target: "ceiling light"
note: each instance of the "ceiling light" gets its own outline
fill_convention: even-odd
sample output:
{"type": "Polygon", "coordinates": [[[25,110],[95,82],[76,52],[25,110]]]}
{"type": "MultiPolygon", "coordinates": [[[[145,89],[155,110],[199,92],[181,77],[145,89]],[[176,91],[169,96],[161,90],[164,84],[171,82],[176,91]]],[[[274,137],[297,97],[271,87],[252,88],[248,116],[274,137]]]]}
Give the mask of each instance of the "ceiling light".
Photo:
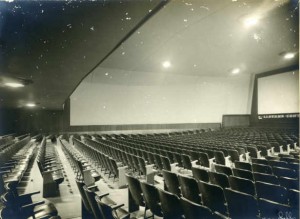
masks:
{"type": "Polygon", "coordinates": [[[165,68],[169,68],[171,65],[172,64],[168,61],[164,61],[162,64],[163,67],[165,68]]]}
{"type": "Polygon", "coordinates": [[[291,59],[295,57],[295,53],[286,53],[284,56],[285,59],[291,59]]]}
{"type": "Polygon", "coordinates": [[[246,18],[244,21],[244,25],[247,27],[250,27],[256,25],[258,22],[258,18],[256,17],[248,17],[250,18],[246,18]]]}
{"type": "Polygon", "coordinates": [[[37,105],[34,103],[27,103],[26,106],[29,107],[35,107],[37,105]]]}
{"type": "Polygon", "coordinates": [[[15,88],[24,87],[24,85],[20,83],[12,82],[8,82],[6,83],[5,84],[5,85],[11,87],[15,88]]]}
{"type": "Polygon", "coordinates": [[[234,74],[238,74],[240,71],[240,69],[238,68],[236,68],[232,70],[231,73],[234,74]]]}

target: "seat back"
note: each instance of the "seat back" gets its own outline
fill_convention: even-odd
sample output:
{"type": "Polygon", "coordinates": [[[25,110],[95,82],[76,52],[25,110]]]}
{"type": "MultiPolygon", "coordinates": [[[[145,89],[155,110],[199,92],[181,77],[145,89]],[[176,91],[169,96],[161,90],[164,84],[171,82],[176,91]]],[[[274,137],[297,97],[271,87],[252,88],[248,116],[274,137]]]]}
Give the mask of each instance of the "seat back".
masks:
{"type": "Polygon", "coordinates": [[[229,149],[227,150],[231,160],[233,162],[239,161],[239,154],[237,150],[231,149],[229,149]]]}
{"type": "Polygon", "coordinates": [[[95,199],[95,200],[97,204],[99,209],[101,209],[101,213],[103,214],[103,218],[108,219],[121,219],[129,218],[129,214],[128,213],[123,211],[122,213],[123,213],[122,215],[118,214],[117,213],[110,205],[104,202],[102,202],[100,198],[96,196],[95,199]]]}
{"type": "Polygon", "coordinates": [[[258,205],[260,210],[260,214],[261,218],[284,218],[286,213],[292,212],[290,211],[292,210],[288,205],[284,205],[279,203],[264,199],[258,199],[258,205]]]}
{"type": "Polygon", "coordinates": [[[269,160],[268,163],[271,167],[278,167],[289,168],[288,165],[288,163],[283,161],[269,160]]]}
{"type": "Polygon", "coordinates": [[[231,169],[233,170],[234,177],[235,176],[251,180],[251,181],[255,180],[253,178],[253,176],[252,172],[247,170],[235,168],[231,169]]]}
{"type": "Polygon", "coordinates": [[[154,154],[154,159],[156,167],[160,170],[164,169],[163,168],[162,162],[159,154],[154,154]]]}
{"type": "Polygon", "coordinates": [[[198,183],[199,191],[200,191],[203,204],[204,205],[208,207],[213,211],[217,211],[222,214],[225,215],[226,215],[227,210],[225,204],[225,199],[224,195],[223,190],[220,186],[215,185],[201,181],[198,181],[198,183]]]}
{"type": "Polygon", "coordinates": [[[293,208],[297,208],[299,212],[299,203],[300,191],[298,190],[297,190],[292,189],[288,191],[289,203],[289,205],[293,208]]]}
{"type": "Polygon", "coordinates": [[[253,172],[253,176],[255,181],[259,181],[273,184],[279,185],[279,182],[277,177],[273,175],[269,174],[259,173],[253,172]]]}
{"type": "Polygon", "coordinates": [[[199,153],[199,163],[200,165],[208,168],[210,167],[209,163],[209,159],[208,154],[203,152],[199,152],[198,155],[199,153]]]}
{"type": "Polygon", "coordinates": [[[299,180],[295,178],[281,177],[279,177],[279,184],[283,187],[287,188],[288,189],[292,189],[299,190],[299,180]]]}
{"type": "Polygon", "coordinates": [[[263,173],[267,174],[271,174],[273,173],[271,167],[267,165],[259,164],[254,164],[256,163],[252,164],[252,168],[253,172],[263,173]]]}
{"type": "Polygon", "coordinates": [[[278,177],[284,177],[295,178],[299,178],[299,170],[297,171],[291,170],[293,169],[278,167],[273,167],[273,171],[274,175],[276,175],[278,177]]]}
{"type": "Polygon", "coordinates": [[[159,189],[158,192],[159,192],[159,196],[163,213],[163,217],[166,219],[181,219],[183,214],[183,210],[181,205],[179,197],[172,193],[159,189]]]}
{"type": "Polygon", "coordinates": [[[234,176],[229,176],[229,182],[231,189],[236,190],[240,192],[249,194],[250,195],[254,196],[256,195],[255,186],[253,182],[253,181],[246,179],[234,176]]]}
{"type": "Polygon", "coordinates": [[[200,181],[209,182],[209,178],[208,171],[200,168],[194,167],[192,167],[192,172],[193,176],[195,179],[200,181]]]}
{"type": "Polygon", "coordinates": [[[158,192],[157,188],[153,185],[149,184],[145,182],[140,182],[141,187],[143,194],[144,199],[147,206],[155,216],[163,217],[161,205],[160,206],[160,201],[158,192]]]}
{"type": "Polygon", "coordinates": [[[235,168],[241,169],[245,170],[252,171],[252,165],[251,164],[246,162],[236,161],[235,164],[235,168]]]}
{"type": "Polygon", "coordinates": [[[177,162],[179,167],[183,167],[183,164],[181,158],[181,154],[180,154],[176,152],[174,152],[173,155],[175,159],[176,163],[177,162]]]}
{"type": "Polygon", "coordinates": [[[189,200],[183,197],[181,197],[181,204],[183,208],[185,217],[185,219],[189,219],[204,218],[212,218],[212,213],[210,209],[209,208],[202,205],[200,205],[189,200]]]}
{"type": "Polygon", "coordinates": [[[233,190],[229,188],[227,188],[224,190],[228,208],[230,218],[234,219],[247,218],[255,218],[259,215],[257,203],[256,199],[252,196],[248,194],[239,192],[240,191],[233,190]]]}
{"type": "Polygon", "coordinates": [[[102,214],[99,208],[95,199],[95,193],[87,188],[86,186],[83,186],[83,189],[85,193],[91,209],[93,214],[95,218],[103,218],[102,214]]]}
{"type": "Polygon", "coordinates": [[[254,158],[258,158],[258,151],[256,147],[248,146],[247,147],[247,151],[249,152],[249,156],[254,158]]]}
{"type": "Polygon", "coordinates": [[[201,204],[201,199],[199,194],[200,194],[198,187],[197,181],[193,178],[180,175],[178,177],[180,185],[182,196],[191,201],[197,203],[201,204]]]}
{"type": "Polygon", "coordinates": [[[215,172],[209,172],[210,183],[215,184],[222,187],[223,189],[226,188],[230,187],[229,185],[228,176],[226,174],[215,172]]]}
{"type": "Polygon", "coordinates": [[[165,170],[162,171],[165,184],[166,188],[168,191],[177,195],[180,196],[181,193],[179,187],[180,186],[177,174],[173,172],[165,170]]]}
{"type": "Polygon", "coordinates": [[[189,170],[193,169],[192,168],[191,160],[189,156],[185,154],[182,154],[181,156],[183,167],[184,168],[189,170]]]}
{"type": "Polygon", "coordinates": [[[228,176],[233,175],[232,170],[231,168],[223,165],[220,165],[216,164],[215,167],[216,172],[222,173],[227,175],[228,176]]]}
{"type": "Polygon", "coordinates": [[[165,156],[161,156],[162,165],[164,170],[172,171],[171,170],[171,166],[169,158],[165,156]]]}
{"type": "Polygon", "coordinates": [[[81,196],[81,199],[84,205],[84,206],[88,212],[89,210],[90,214],[92,211],[86,195],[84,191],[83,187],[85,184],[83,182],[76,179],[76,183],[81,196]]]}
{"type": "Polygon", "coordinates": [[[283,204],[288,204],[288,196],[286,188],[283,187],[278,185],[268,184],[270,183],[261,182],[257,181],[256,184],[257,197],[260,198],[268,199],[269,200],[283,204]]]}
{"type": "Polygon", "coordinates": [[[128,184],[128,188],[136,205],[143,206],[145,206],[144,200],[142,194],[142,192],[139,180],[136,178],[127,174],[126,175],[127,182],[128,184]]]}
{"type": "Polygon", "coordinates": [[[225,165],[225,160],[224,153],[221,151],[214,151],[215,162],[218,164],[225,165]]]}
{"type": "Polygon", "coordinates": [[[259,164],[268,165],[268,160],[264,159],[251,158],[252,164],[259,164]]]}

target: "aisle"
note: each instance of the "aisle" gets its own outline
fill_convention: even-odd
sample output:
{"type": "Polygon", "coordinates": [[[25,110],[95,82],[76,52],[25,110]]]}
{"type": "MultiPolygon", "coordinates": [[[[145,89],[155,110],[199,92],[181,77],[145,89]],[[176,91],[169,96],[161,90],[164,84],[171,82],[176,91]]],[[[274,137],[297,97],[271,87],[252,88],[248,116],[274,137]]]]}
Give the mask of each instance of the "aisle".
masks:
{"type": "MultiPolygon", "coordinates": [[[[60,145],[55,145],[57,151],[64,169],[64,181],[59,186],[60,196],[53,198],[42,198],[43,184],[43,180],[37,165],[36,160],[35,160],[31,171],[29,177],[29,181],[26,186],[25,193],[33,192],[36,191],[40,191],[40,194],[35,195],[32,197],[34,201],[39,201],[43,200],[46,202],[52,202],[56,207],[61,218],[66,219],[77,219],[81,218],[81,199],[75,180],[75,176],[71,167],[68,161],[62,151],[60,145]]],[[[51,146],[52,143],[47,141],[47,145],[51,146]]]]}

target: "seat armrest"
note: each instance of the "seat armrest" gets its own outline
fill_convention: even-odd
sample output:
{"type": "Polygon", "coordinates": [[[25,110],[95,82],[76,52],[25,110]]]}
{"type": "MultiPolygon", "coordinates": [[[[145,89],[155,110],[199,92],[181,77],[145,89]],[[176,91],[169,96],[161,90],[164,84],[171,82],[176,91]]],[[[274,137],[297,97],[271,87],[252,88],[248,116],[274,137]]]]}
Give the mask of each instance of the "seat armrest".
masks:
{"type": "Polygon", "coordinates": [[[37,192],[33,192],[19,195],[20,198],[25,197],[26,197],[38,194],[41,192],[39,191],[35,191],[37,192]]]}
{"type": "Polygon", "coordinates": [[[11,171],[14,167],[16,166],[2,166],[4,167],[0,167],[1,170],[6,170],[4,171],[9,170],[11,170],[9,172],[13,172],[11,171]]]}
{"type": "Polygon", "coordinates": [[[97,188],[97,185],[92,185],[87,187],[89,190],[97,188]]]}
{"type": "Polygon", "coordinates": [[[110,207],[114,210],[115,210],[119,208],[124,206],[124,204],[118,204],[110,207]]]}
{"type": "Polygon", "coordinates": [[[192,163],[190,164],[195,165],[196,164],[198,160],[195,160],[190,162],[192,163]]]}
{"type": "Polygon", "coordinates": [[[213,213],[219,216],[219,217],[224,219],[228,219],[230,218],[216,211],[213,213]]]}
{"type": "Polygon", "coordinates": [[[43,174],[46,173],[52,173],[63,169],[61,168],[57,168],[59,169],[55,169],[44,171],[43,174]]]}
{"type": "Polygon", "coordinates": [[[9,171],[0,171],[0,175],[4,175],[3,174],[7,175],[11,172],[9,171]]]}
{"type": "Polygon", "coordinates": [[[279,153],[283,153],[283,145],[280,145],[279,148],[279,153]]]}
{"type": "Polygon", "coordinates": [[[21,206],[22,211],[29,212],[34,212],[34,208],[39,205],[45,204],[45,201],[40,201],[38,202],[32,203],[27,205],[21,206]]]}
{"type": "Polygon", "coordinates": [[[109,193],[102,193],[100,194],[96,194],[100,199],[109,195],[109,193]]]}
{"type": "Polygon", "coordinates": [[[146,165],[146,167],[153,167],[155,165],[153,164],[148,164],[150,165],[146,165]]]}
{"type": "Polygon", "coordinates": [[[258,158],[262,158],[261,153],[261,151],[257,151],[257,156],[258,158]]]}

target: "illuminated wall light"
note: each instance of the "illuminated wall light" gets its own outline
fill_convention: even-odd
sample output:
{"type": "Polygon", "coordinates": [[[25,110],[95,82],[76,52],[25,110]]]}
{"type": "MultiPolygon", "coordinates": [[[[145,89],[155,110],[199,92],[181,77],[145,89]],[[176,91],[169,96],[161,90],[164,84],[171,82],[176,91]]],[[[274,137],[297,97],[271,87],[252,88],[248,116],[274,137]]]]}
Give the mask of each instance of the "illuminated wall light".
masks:
{"type": "Polygon", "coordinates": [[[256,17],[248,17],[250,18],[246,18],[244,21],[244,26],[246,27],[250,27],[256,25],[258,22],[258,18],[256,17]]]}
{"type": "Polygon", "coordinates": [[[164,68],[168,68],[171,67],[171,63],[168,61],[164,61],[162,64],[162,65],[164,68]]]}
{"type": "Polygon", "coordinates": [[[26,106],[29,107],[35,107],[37,105],[34,103],[27,103],[26,106]]]}
{"type": "Polygon", "coordinates": [[[291,59],[295,57],[295,53],[286,53],[284,56],[285,59],[291,59]]]}
{"type": "Polygon", "coordinates": [[[236,74],[240,73],[240,69],[238,68],[236,68],[231,71],[232,74],[236,74]]]}
{"type": "Polygon", "coordinates": [[[24,87],[24,85],[20,83],[10,82],[4,84],[9,87],[16,88],[24,87]]]}

